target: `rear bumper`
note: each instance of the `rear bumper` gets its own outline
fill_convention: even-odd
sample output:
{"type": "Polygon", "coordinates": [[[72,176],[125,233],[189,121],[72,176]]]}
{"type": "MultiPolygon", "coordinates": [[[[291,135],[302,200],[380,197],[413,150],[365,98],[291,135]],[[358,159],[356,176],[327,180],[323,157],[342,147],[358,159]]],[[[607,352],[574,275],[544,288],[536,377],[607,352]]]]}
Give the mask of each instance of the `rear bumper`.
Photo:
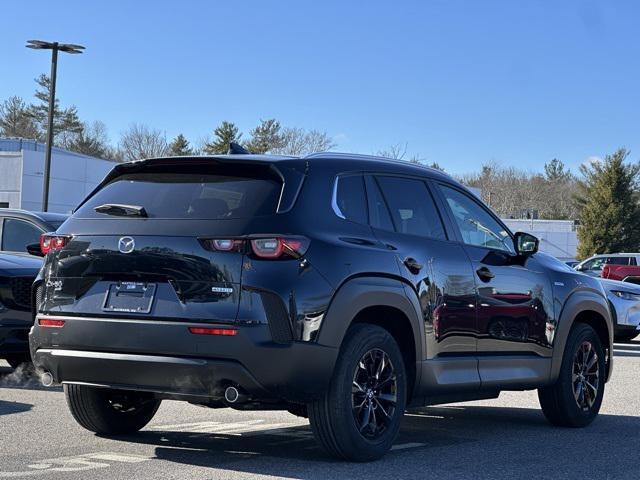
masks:
{"type": "Polygon", "coordinates": [[[211,327],[216,325],[178,322],[149,321],[46,316],[66,320],[63,328],[43,328],[36,324],[30,334],[31,355],[36,365],[52,374],[55,382],[85,384],[125,389],[150,391],[176,397],[203,397],[216,400],[221,399],[225,388],[230,385],[238,386],[256,401],[308,401],[321,395],[328,386],[337,355],[337,349],[306,342],[281,345],[271,342],[268,325],[238,326],[238,335],[232,336],[193,335],[187,329],[192,326],[211,327]]]}

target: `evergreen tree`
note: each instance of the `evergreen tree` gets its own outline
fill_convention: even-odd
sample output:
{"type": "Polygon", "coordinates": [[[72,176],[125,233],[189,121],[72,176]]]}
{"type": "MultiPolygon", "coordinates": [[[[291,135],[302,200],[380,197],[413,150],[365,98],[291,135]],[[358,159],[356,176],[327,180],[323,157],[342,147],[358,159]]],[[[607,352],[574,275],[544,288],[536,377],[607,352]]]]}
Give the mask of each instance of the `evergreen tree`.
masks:
{"type": "Polygon", "coordinates": [[[223,121],[214,131],[214,139],[210,142],[206,143],[203,148],[204,153],[211,154],[225,154],[229,151],[229,146],[231,142],[239,143],[242,136],[237,126],[231,122],[223,121]]]}
{"type": "MultiPolygon", "coordinates": [[[[68,137],[72,135],[80,133],[82,129],[82,124],[79,119],[76,107],[72,106],[64,109],[60,107],[59,99],[56,98],[54,106],[54,113],[53,132],[54,142],[61,137],[68,137]]],[[[35,80],[39,87],[35,93],[35,97],[40,102],[30,106],[30,114],[37,125],[42,137],[46,136],[48,116],[49,98],[51,83],[49,78],[46,74],[42,74],[35,80]]]]}
{"type": "Polygon", "coordinates": [[[17,137],[36,140],[40,138],[40,133],[30,113],[29,108],[22,98],[16,96],[12,96],[0,105],[0,135],[7,137],[17,137]]]}
{"type": "Polygon", "coordinates": [[[246,147],[251,153],[262,154],[283,148],[285,145],[285,139],[279,122],[274,119],[268,119],[266,120],[261,120],[260,124],[250,132],[251,138],[246,147]]]}
{"type": "Polygon", "coordinates": [[[106,126],[101,121],[97,121],[92,124],[83,123],[79,132],[65,139],[64,147],[72,151],[99,158],[110,159],[110,150],[106,130],[106,126]]]}
{"type": "Polygon", "coordinates": [[[179,134],[169,145],[169,156],[187,156],[195,154],[191,147],[189,142],[183,134],[179,134]]]}
{"type": "Polygon", "coordinates": [[[566,169],[564,163],[556,158],[554,158],[549,162],[544,165],[545,176],[548,181],[556,182],[561,181],[565,181],[571,179],[572,177],[570,170],[566,169]]]}
{"type": "Polygon", "coordinates": [[[584,178],[579,182],[577,200],[580,206],[580,224],[578,230],[578,258],[585,258],[596,253],[609,253],[629,251],[638,251],[640,247],[640,207],[636,200],[634,192],[638,184],[638,176],[640,172],[640,164],[636,163],[631,164],[625,163],[628,153],[625,149],[620,149],[613,154],[606,156],[604,160],[581,166],[580,170],[584,178]]]}

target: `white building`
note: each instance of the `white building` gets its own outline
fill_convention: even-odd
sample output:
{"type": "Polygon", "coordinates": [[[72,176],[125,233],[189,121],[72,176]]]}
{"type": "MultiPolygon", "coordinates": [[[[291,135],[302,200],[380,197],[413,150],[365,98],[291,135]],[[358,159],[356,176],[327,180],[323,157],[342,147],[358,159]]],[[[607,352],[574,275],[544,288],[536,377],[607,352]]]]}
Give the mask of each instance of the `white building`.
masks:
{"type": "Polygon", "coordinates": [[[540,239],[539,250],[554,256],[563,261],[575,260],[577,252],[577,234],[574,221],[570,220],[512,219],[501,219],[509,228],[513,232],[521,231],[533,234],[540,239]]]}
{"type": "MultiPolygon", "coordinates": [[[[42,210],[42,202],[44,170],[45,144],[29,140],[0,138],[0,207],[17,208],[36,211],[42,210]]],[[[86,197],[114,166],[114,162],[104,160],[76,153],[61,148],[53,147],[52,152],[49,198],[49,212],[68,213],[86,197]]]]}

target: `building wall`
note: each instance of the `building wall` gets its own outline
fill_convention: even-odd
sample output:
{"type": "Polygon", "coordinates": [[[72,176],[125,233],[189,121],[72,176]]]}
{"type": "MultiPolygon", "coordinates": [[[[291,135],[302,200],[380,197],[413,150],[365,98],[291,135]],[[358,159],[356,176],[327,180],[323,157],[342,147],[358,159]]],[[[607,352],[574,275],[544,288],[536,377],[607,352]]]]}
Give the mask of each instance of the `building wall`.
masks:
{"type": "Polygon", "coordinates": [[[20,190],[21,190],[22,154],[19,152],[0,152],[0,204],[9,203],[8,208],[20,208],[21,202],[20,190]]]}
{"type": "MultiPolygon", "coordinates": [[[[0,156],[0,202],[4,201],[2,196],[11,197],[10,207],[37,211],[42,209],[42,198],[44,174],[44,144],[35,142],[17,139],[0,139],[0,156]],[[13,163],[2,160],[9,157],[13,159],[13,163]],[[16,152],[6,152],[11,149],[22,149],[16,152]]],[[[59,148],[54,148],[52,154],[49,196],[49,212],[68,213],[86,197],[114,166],[113,162],[75,153],[59,148]]]]}
{"type": "Polygon", "coordinates": [[[577,235],[574,222],[569,220],[537,220],[515,219],[502,219],[505,224],[514,232],[521,231],[531,233],[540,239],[540,251],[547,253],[565,261],[571,260],[575,260],[577,252],[577,235]]]}

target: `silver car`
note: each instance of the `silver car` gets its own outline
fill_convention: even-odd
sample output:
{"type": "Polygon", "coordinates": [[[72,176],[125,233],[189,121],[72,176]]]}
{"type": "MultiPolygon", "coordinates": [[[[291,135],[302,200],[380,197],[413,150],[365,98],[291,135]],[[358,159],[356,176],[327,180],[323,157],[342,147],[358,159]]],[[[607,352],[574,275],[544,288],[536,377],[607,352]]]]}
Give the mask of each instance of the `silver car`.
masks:
{"type": "Polygon", "coordinates": [[[604,279],[600,279],[612,307],[615,324],[615,341],[628,341],[636,337],[640,332],[640,285],[614,280],[604,279]]]}

